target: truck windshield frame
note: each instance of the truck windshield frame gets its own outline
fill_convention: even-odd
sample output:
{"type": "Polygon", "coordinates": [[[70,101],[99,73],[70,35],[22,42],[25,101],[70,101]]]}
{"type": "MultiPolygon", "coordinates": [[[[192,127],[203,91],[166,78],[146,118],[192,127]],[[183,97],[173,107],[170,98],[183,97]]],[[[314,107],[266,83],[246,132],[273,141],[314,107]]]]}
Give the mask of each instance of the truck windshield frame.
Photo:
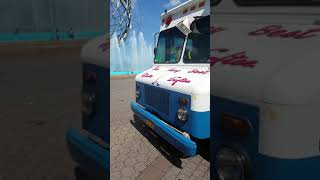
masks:
{"type": "Polygon", "coordinates": [[[183,62],[186,64],[198,64],[209,63],[210,53],[210,16],[206,16],[195,20],[191,25],[191,29],[192,31],[188,36],[186,45],[183,57],[183,62]]]}
{"type": "Polygon", "coordinates": [[[316,5],[318,6],[320,5],[320,1],[318,0],[234,0],[237,5],[242,6],[312,6],[316,5]]]}
{"type": "Polygon", "coordinates": [[[210,0],[210,6],[215,6],[219,4],[221,0],[210,0]]]}
{"type": "Polygon", "coordinates": [[[173,27],[171,28],[160,32],[158,39],[158,40],[154,61],[155,64],[176,64],[180,61],[184,46],[186,37],[177,27],[173,27]]]}

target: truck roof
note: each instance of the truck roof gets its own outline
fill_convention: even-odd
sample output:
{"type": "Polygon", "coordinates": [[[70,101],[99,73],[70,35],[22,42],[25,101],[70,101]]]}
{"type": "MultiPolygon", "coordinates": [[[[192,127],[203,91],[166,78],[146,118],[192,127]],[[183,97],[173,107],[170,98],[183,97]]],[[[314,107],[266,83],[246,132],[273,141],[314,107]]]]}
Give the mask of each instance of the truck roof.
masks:
{"type": "Polygon", "coordinates": [[[200,16],[208,16],[210,13],[210,0],[189,0],[161,14],[161,26],[160,30],[162,31],[163,30],[168,29],[174,26],[185,18],[189,16],[193,17],[200,16]],[[167,23],[168,18],[170,18],[169,23],[167,23]]]}
{"type": "Polygon", "coordinates": [[[320,4],[316,0],[312,1],[312,0],[302,1],[298,4],[294,4],[294,1],[286,1],[282,0],[283,3],[279,5],[279,2],[275,1],[264,1],[259,4],[259,0],[252,1],[246,0],[237,0],[237,2],[234,0],[220,0],[219,2],[211,7],[215,10],[211,13],[218,14],[232,14],[236,13],[245,14],[266,14],[279,15],[283,15],[288,14],[286,15],[304,16],[308,15],[319,16],[320,12],[319,11],[320,4]],[[315,4],[310,5],[311,2],[315,4]],[[238,2],[244,2],[239,4],[238,2]],[[267,3],[268,5],[263,4],[267,3]],[[301,3],[305,3],[304,5],[301,3]]]}
{"type": "Polygon", "coordinates": [[[185,8],[190,7],[197,2],[200,2],[200,0],[189,0],[179,5],[168,10],[167,13],[164,12],[160,15],[163,16],[167,14],[174,14],[182,8],[185,8]]]}

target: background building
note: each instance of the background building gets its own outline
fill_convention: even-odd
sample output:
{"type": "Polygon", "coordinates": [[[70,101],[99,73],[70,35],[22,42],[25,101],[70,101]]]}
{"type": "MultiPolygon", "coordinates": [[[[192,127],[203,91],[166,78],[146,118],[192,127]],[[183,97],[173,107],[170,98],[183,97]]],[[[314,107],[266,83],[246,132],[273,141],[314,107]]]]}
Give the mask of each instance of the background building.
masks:
{"type": "Polygon", "coordinates": [[[109,8],[106,0],[0,0],[0,32],[1,34],[21,32],[22,33],[56,32],[56,28],[60,31],[66,31],[72,27],[74,32],[107,32],[108,15],[107,10],[109,8]]]}

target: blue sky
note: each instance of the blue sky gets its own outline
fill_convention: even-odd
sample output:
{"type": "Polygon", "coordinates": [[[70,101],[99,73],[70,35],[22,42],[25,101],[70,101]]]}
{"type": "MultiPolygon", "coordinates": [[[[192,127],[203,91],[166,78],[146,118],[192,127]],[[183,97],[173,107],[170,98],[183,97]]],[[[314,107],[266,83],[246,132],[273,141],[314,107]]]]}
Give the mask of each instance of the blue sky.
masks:
{"type": "Polygon", "coordinates": [[[153,44],[153,33],[158,32],[160,28],[160,17],[161,13],[163,13],[165,9],[170,9],[186,1],[187,0],[136,0],[138,3],[138,7],[136,7],[132,10],[138,10],[138,14],[139,14],[141,18],[140,27],[140,31],[144,34],[144,38],[145,38],[148,44],[153,44]]]}

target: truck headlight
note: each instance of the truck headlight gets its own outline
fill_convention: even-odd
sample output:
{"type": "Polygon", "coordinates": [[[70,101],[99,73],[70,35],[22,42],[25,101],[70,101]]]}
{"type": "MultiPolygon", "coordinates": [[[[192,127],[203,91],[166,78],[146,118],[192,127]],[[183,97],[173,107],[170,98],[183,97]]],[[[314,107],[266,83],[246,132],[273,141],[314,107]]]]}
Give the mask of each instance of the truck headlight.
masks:
{"type": "Polygon", "coordinates": [[[186,121],[188,117],[188,111],[184,108],[179,108],[177,112],[177,116],[180,121],[186,121]]]}
{"type": "Polygon", "coordinates": [[[139,99],[140,97],[140,87],[138,86],[136,86],[136,99],[139,99]]]}
{"type": "Polygon", "coordinates": [[[95,113],[95,97],[94,93],[83,92],[82,95],[82,113],[83,115],[88,117],[89,116],[93,116],[95,113]]]}
{"type": "Polygon", "coordinates": [[[247,180],[248,176],[248,164],[247,160],[244,155],[242,155],[236,151],[230,148],[223,148],[218,151],[217,155],[216,164],[217,173],[219,178],[219,180],[247,180]]]}
{"type": "Polygon", "coordinates": [[[251,127],[250,122],[245,119],[238,117],[226,114],[223,114],[222,119],[222,130],[223,134],[233,137],[242,138],[246,137],[250,132],[251,131],[251,127]]]}

